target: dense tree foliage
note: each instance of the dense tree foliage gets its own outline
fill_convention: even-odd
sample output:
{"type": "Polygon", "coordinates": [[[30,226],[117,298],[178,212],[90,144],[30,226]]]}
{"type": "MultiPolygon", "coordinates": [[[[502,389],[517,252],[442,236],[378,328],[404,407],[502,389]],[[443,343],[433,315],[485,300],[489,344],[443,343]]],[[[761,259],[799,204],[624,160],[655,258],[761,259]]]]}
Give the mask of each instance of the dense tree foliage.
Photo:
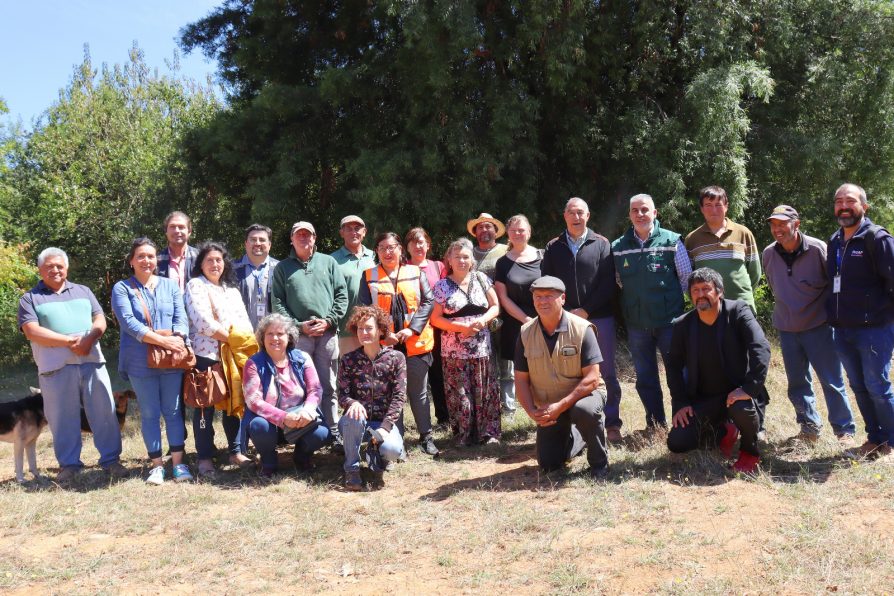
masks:
{"type": "Polygon", "coordinates": [[[7,242],[30,242],[29,257],[50,244],[66,249],[72,260],[70,277],[93,288],[101,298],[107,298],[110,288],[125,273],[124,258],[134,237],[144,234],[162,241],[161,220],[170,209],[179,208],[196,213],[198,222],[210,229],[216,227],[217,213],[229,213],[233,209],[217,200],[213,192],[194,186],[178,144],[181,136],[205,123],[220,107],[212,94],[190,82],[158,75],[148,69],[138,48],[132,49],[128,64],[95,70],[88,53],[59,98],[38,121],[32,130],[7,149],[8,170],[1,181],[10,191],[3,201],[10,220],[5,232],[7,242]]]}
{"type": "Polygon", "coordinates": [[[359,212],[376,228],[403,229],[418,222],[447,237],[460,233],[464,220],[485,209],[503,218],[520,211],[530,215],[540,242],[560,227],[560,209],[568,196],[579,195],[590,201],[596,229],[611,237],[623,229],[627,198],[635,192],[651,192],[658,201],[663,220],[684,232],[700,223],[694,191],[710,182],[725,186],[732,196],[731,216],[747,222],[765,239],[763,217],[776,202],[791,202],[805,213],[805,226],[821,236],[832,230],[831,193],[843,179],[864,183],[875,201],[885,205],[892,194],[894,34],[891,3],[869,0],[718,1],[714,0],[421,1],[229,0],[208,17],[185,28],[182,39],[185,49],[200,49],[216,60],[231,95],[231,107],[190,139],[191,154],[209,183],[231,195],[248,199],[254,217],[282,223],[306,216],[331,231],[342,213],[359,212]]]}

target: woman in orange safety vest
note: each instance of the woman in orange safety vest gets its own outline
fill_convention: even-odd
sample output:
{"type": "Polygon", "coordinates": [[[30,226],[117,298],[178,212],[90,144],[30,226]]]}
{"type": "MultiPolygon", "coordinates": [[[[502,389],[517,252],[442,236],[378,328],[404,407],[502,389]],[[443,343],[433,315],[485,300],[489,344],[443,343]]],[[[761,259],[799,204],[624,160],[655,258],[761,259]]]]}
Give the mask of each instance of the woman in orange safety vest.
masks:
{"type": "Polygon", "coordinates": [[[378,306],[391,316],[393,323],[382,342],[404,352],[407,360],[407,395],[420,437],[420,448],[424,453],[435,456],[440,453],[433,440],[430,406],[427,388],[428,372],[432,362],[432,351],[434,347],[434,333],[428,321],[433,307],[432,292],[426,276],[418,267],[404,262],[400,237],[391,231],[377,235],[375,242],[378,266],[364,272],[358,295],[358,304],[378,306]]]}

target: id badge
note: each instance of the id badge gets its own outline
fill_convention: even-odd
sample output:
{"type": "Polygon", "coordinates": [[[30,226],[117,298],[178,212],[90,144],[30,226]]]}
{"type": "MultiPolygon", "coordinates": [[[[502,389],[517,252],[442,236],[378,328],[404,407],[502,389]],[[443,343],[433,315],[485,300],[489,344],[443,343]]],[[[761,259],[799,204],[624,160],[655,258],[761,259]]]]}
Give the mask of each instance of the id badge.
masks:
{"type": "Polygon", "coordinates": [[[832,292],[836,294],[841,292],[841,276],[836,274],[833,278],[833,285],[832,292]]]}
{"type": "Polygon", "coordinates": [[[259,320],[265,316],[266,316],[266,304],[261,302],[262,303],[256,303],[256,313],[258,320],[259,320]]]}

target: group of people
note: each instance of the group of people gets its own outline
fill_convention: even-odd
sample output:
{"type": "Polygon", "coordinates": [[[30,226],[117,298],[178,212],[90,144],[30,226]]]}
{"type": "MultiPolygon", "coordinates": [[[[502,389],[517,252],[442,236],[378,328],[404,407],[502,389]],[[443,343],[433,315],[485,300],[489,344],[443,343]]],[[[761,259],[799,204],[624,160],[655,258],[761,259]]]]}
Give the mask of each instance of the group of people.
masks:
{"type": "MultiPolygon", "coordinates": [[[[325,446],[344,454],[345,489],[361,489],[361,460],[365,458],[372,485],[382,485],[382,471],[407,456],[402,412],[409,401],[422,453],[438,456],[432,417],[451,430],[455,447],[499,444],[502,414],[521,408],[536,424],[536,460],[545,471],[560,468],[586,448],[592,476],[608,474],[607,443],[622,443],[621,390],[615,367],[616,340],[615,301],[619,299],[647,427],[633,434],[637,439],[664,440],[674,453],[714,445],[730,458],[739,442],[735,471],[755,472],[760,460],[758,443],[769,398],[765,385],[771,349],[755,317],[754,291],[763,271],[775,298],[773,322],[779,331],[790,398],[801,430],[796,440],[815,443],[822,427],[812,388],[811,367],[818,377],[827,402],[830,426],[843,446],[854,446],[855,424],[843,381],[842,363],[866,425],[867,439],[856,452],[870,458],[889,454],[894,443],[894,398],[888,377],[894,341],[894,239],[867,219],[867,196],[861,187],[846,183],[835,192],[834,213],[840,227],[828,244],[801,232],[796,209],[781,204],[766,218],[775,241],[760,254],[751,231],[727,218],[728,199],[724,189],[711,185],[698,193],[705,224],[684,237],[660,226],[654,199],[643,193],[630,198],[630,228],[613,243],[589,228],[589,206],[580,198],[569,199],[564,209],[565,230],[541,249],[530,246],[531,224],[522,214],[503,222],[485,212],[467,222],[468,237],[451,242],[441,262],[431,257],[432,240],[423,228],[378,234],[367,249],[365,221],[353,214],[340,220],[341,247],[330,256],[317,251],[315,226],[303,220],[291,226],[291,253],[280,262],[270,256],[272,230],[256,223],[245,230],[245,255],[234,261],[220,242],[190,246],[191,222],[185,213],[173,211],[163,223],[168,246],[159,251],[150,238],[136,238],[126,259],[133,275],[113,286],[112,306],[121,328],[119,371],[137,393],[145,444],[152,467],[146,481],[158,485],[166,480],[160,422],[163,418],[175,481],[215,475],[214,411],[220,409],[230,463],[242,467],[257,466],[262,477],[278,472],[280,445],[294,443],[293,461],[299,472],[313,469],[312,454],[325,446]],[[222,364],[230,396],[213,407],[194,408],[191,425],[198,462],[192,471],[184,459],[186,434],[182,370],[147,367],[148,343],[178,353],[192,349],[198,372],[222,364]],[[668,426],[656,355],[662,354],[671,396],[671,422],[668,426]],[[258,462],[247,455],[250,442],[258,453],[258,462]],[[694,309],[684,314],[687,295],[694,309]]],[[[115,476],[129,473],[120,463],[121,442],[99,340],[106,328],[105,316],[90,289],[67,281],[68,256],[58,248],[47,248],[37,257],[41,281],[20,300],[19,324],[32,346],[63,482],[82,469],[77,410],[83,402],[103,468],[115,476]]]]}

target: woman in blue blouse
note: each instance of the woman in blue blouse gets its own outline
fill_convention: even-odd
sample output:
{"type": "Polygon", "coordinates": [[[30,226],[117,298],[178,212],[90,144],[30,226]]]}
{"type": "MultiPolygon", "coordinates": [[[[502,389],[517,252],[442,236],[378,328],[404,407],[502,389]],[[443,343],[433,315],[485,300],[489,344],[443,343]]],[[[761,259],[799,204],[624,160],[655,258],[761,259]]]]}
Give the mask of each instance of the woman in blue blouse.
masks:
{"type": "Polygon", "coordinates": [[[154,344],[174,351],[185,350],[189,329],[181,291],[174,281],[156,275],[157,247],[148,237],[134,239],[127,262],[134,275],[115,284],[112,293],[112,307],[120,325],[119,371],[123,379],[130,381],[136,393],[141,415],[143,439],[153,466],[146,481],[151,484],[162,484],[165,477],[162,455],[160,417],[164,417],[167,437],[171,454],[174,479],[178,481],[193,480],[188,467],[183,463],[185,432],[181,411],[182,406],[181,391],[183,371],[178,369],[152,369],[147,366],[147,344],[154,344]],[[171,336],[160,335],[157,330],[168,330],[174,332],[171,336]],[[147,313],[151,319],[151,328],[148,322],[147,313]]]}

